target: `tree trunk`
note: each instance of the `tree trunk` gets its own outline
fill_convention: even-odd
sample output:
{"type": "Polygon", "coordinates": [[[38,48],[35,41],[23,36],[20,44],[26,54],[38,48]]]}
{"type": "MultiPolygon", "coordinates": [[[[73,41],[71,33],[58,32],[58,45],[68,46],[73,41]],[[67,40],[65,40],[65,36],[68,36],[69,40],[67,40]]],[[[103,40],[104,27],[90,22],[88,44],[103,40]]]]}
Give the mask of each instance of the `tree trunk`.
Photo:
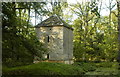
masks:
{"type": "Polygon", "coordinates": [[[118,49],[119,47],[118,56],[118,61],[120,64],[120,1],[117,1],[117,5],[118,13],[118,40],[119,44],[118,49]]]}

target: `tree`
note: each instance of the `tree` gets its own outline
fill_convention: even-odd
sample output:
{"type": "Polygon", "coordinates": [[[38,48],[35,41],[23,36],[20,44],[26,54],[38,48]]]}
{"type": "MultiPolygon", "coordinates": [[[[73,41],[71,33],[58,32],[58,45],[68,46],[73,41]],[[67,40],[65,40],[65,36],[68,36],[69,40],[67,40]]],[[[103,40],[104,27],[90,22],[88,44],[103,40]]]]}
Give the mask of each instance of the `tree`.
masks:
{"type": "MultiPolygon", "coordinates": [[[[21,62],[23,64],[32,63],[34,59],[34,55],[41,57],[42,57],[42,53],[44,53],[46,49],[45,50],[42,46],[42,43],[39,42],[35,34],[34,30],[35,29],[30,27],[32,27],[30,23],[29,22],[29,14],[25,12],[28,10],[26,10],[27,8],[29,9],[31,8],[28,8],[31,4],[35,4],[33,3],[27,3],[29,4],[25,3],[16,3],[14,2],[10,3],[12,2],[4,3],[3,1],[2,5],[2,9],[4,10],[2,10],[3,16],[2,20],[3,22],[2,27],[3,33],[2,31],[3,35],[2,43],[3,47],[2,49],[3,53],[2,52],[3,59],[2,57],[3,61],[3,64],[7,65],[10,66],[8,65],[13,65],[14,67],[15,63],[17,66],[17,62],[19,62],[18,66],[21,62]],[[20,10],[15,10],[17,5],[17,9],[18,9],[20,10]],[[10,64],[11,63],[13,64],[10,64]]],[[[31,6],[34,7],[34,5],[31,6]]]]}
{"type": "Polygon", "coordinates": [[[120,62],[120,1],[117,1],[117,5],[118,15],[118,40],[119,44],[118,49],[119,47],[118,56],[118,62],[120,62]]]}
{"type": "MultiPolygon", "coordinates": [[[[83,48],[83,50],[82,53],[83,51],[82,55],[84,60],[86,55],[87,58],[87,53],[92,52],[91,54],[92,54],[96,53],[94,52],[92,47],[92,49],[89,49],[90,43],[92,44],[93,42],[92,43],[93,39],[93,36],[92,38],[93,34],[95,34],[93,31],[95,30],[96,32],[96,25],[99,19],[100,15],[99,12],[101,11],[98,11],[98,7],[96,2],[94,1],[90,1],[92,2],[86,2],[81,4],[79,3],[75,4],[77,5],[72,5],[73,8],[70,9],[76,14],[77,14],[79,21],[80,24],[75,26],[75,24],[73,27],[78,30],[73,30],[77,32],[74,32],[79,34],[74,37],[78,37],[79,42],[80,41],[82,41],[83,46],[82,46],[83,48]],[[82,35],[82,39],[81,37],[82,35]],[[92,25],[93,24],[95,25],[92,25]]],[[[81,48],[80,45],[79,47],[81,48]]],[[[77,51],[80,52],[82,51],[77,51]]],[[[75,42],[77,42],[76,40],[75,42]]]]}
{"type": "Polygon", "coordinates": [[[100,2],[100,8],[98,8],[98,5],[96,1],[95,2],[87,3],[87,2],[84,4],[80,4],[74,5],[72,9],[73,13],[77,14],[78,18],[75,19],[72,27],[74,28],[74,55],[77,60],[94,61],[115,61],[116,59],[117,52],[118,48],[117,47],[118,43],[116,38],[117,34],[117,22],[116,15],[114,13],[117,11],[115,10],[111,10],[111,12],[110,16],[101,16],[100,13],[102,5],[102,2],[100,2]],[[111,22],[111,26],[110,24],[111,22]]]}

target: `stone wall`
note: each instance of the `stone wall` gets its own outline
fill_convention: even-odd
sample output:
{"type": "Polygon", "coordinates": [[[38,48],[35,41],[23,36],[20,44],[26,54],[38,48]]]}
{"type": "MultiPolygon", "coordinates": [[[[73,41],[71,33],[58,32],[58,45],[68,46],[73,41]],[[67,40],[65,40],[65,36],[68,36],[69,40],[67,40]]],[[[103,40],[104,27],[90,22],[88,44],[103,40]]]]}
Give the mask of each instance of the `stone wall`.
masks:
{"type": "Polygon", "coordinates": [[[53,27],[41,27],[36,29],[37,35],[40,41],[41,42],[45,43],[46,46],[45,47],[49,48],[49,60],[63,60],[63,27],[61,26],[57,26],[53,27]],[[48,40],[48,35],[49,37],[49,43],[48,40]]]}
{"type": "Polygon", "coordinates": [[[72,30],[67,28],[63,26],[56,26],[52,27],[44,27],[36,28],[37,37],[38,37],[41,43],[42,41],[45,45],[45,47],[49,48],[49,60],[53,61],[57,60],[55,61],[64,61],[65,64],[70,64],[74,62],[72,62],[73,54],[73,32],[72,30]],[[48,37],[49,35],[49,39],[48,41],[48,37]]]}
{"type": "Polygon", "coordinates": [[[65,27],[64,26],[63,33],[64,33],[63,36],[63,41],[64,41],[63,45],[63,49],[65,57],[65,60],[71,60],[73,57],[73,31],[72,30],[65,27]]]}

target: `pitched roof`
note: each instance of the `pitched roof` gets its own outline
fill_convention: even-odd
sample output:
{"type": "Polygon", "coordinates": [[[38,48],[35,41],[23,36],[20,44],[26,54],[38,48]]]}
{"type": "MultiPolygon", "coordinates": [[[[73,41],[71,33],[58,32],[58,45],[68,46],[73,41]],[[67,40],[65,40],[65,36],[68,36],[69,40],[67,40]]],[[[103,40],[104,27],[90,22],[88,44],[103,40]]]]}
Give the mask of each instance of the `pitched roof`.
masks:
{"type": "Polygon", "coordinates": [[[59,17],[56,15],[52,15],[54,16],[51,16],[47,19],[43,21],[34,27],[37,27],[35,28],[42,27],[48,27],[59,26],[63,26],[72,30],[74,29],[70,27],[66,24],[68,23],[64,23],[66,22],[64,21],[59,17]]]}

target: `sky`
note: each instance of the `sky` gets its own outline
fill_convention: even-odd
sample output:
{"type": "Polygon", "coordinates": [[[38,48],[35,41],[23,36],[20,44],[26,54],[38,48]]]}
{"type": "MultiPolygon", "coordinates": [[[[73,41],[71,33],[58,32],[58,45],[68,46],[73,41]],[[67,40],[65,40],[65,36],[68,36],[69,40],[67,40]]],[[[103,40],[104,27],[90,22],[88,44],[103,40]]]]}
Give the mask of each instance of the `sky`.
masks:
{"type": "MultiPolygon", "coordinates": [[[[102,1],[102,5],[100,14],[103,16],[105,16],[109,15],[109,9],[106,7],[109,7],[109,1],[112,1],[112,5],[114,5],[116,2],[116,0],[99,0],[102,1]]],[[[67,0],[67,3],[70,4],[76,4],[77,2],[81,3],[83,1],[84,2],[89,1],[91,0],[67,0]]],[[[35,18],[31,18],[33,19],[31,21],[34,26],[35,24],[35,18]]],[[[72,16],[74,17],[73,20],[77,18],[77,16],[76,15],[72,16]]],[[[118,7],[116,5],[112,10],[114,10],[118,7]]],[[[70,11],[68,10],[67,10],[63,13],[68,13],[70,11]]],[[[100,3],[98,3],[98,4],[100,8],[100,3]]],[[[44,21],[46,18],[43,18],[44,21]]],[[[36,24],[37,26],[37,23],[36,24]]]]}

